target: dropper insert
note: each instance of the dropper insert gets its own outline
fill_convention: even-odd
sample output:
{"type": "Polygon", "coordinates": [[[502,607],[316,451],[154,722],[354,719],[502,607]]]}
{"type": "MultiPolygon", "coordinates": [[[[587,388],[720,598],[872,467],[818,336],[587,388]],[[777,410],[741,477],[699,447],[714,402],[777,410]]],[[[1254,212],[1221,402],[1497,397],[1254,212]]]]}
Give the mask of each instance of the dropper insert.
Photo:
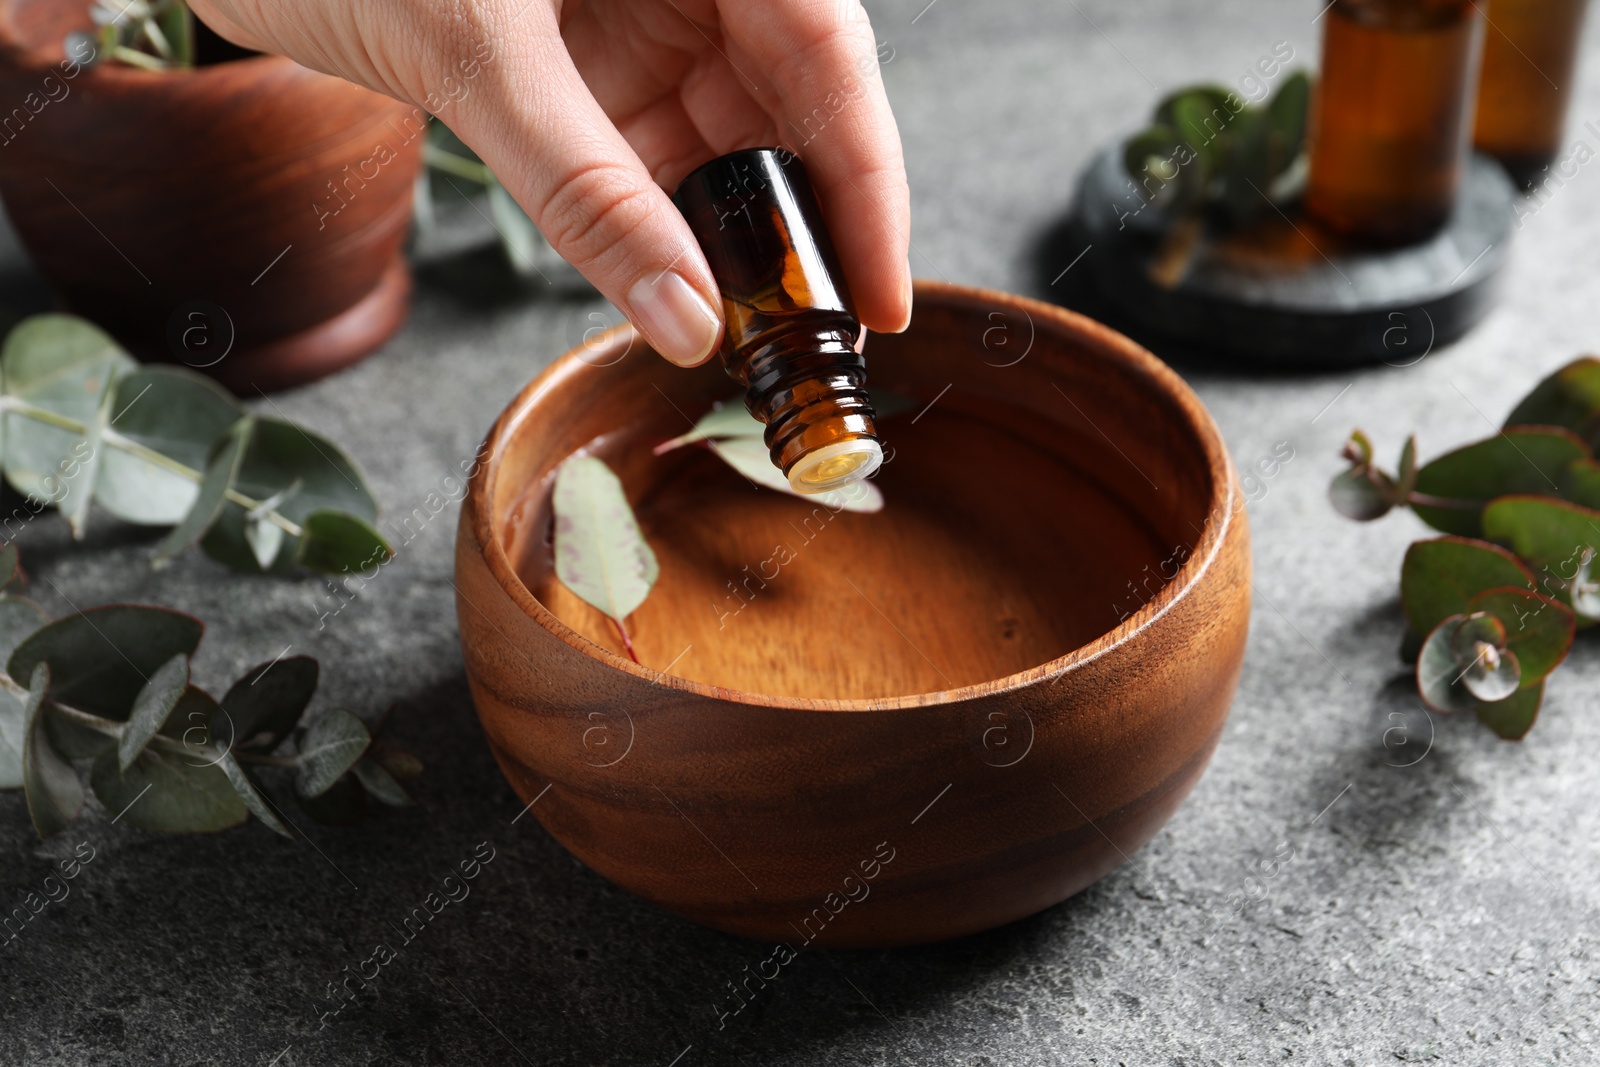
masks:
{"type": "Polygon", "coordinates": [[[877,441],[870,438],[856,438],[830,443],[801,456],[786,473],[791,488],[802,494],[819,494],[842,488],[869,477],[877,471],[883,462],[883,453],[877,441]]]}

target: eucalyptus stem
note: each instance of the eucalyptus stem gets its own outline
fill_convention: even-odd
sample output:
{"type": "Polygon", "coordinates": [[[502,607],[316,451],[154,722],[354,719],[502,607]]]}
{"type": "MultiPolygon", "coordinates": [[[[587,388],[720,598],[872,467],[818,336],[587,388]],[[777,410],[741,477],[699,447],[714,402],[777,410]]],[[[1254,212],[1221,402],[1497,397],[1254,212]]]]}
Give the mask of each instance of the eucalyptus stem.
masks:
{"type": "Polygon", "coordinates": [[[1406,498],[1406,505],[1472,511],[1481,511],[1489,501],[1441,497],[1413,490],[1406,498]]]}
{"type": "Polygon", "coordinates": [[[173,59],[173,48],[157,23],[152,19],[146,18],[140,28],[160,59],[170,63],[173,59]]]}
{"type": "MultiPolygon", "coordinates": [[[[123,435],[108,426],[101,431],[102,443],[197,484],[203,482],[203,473],[123,435]]],[[[86,435],[88,427],[82,422],[38,406],[14,396],[0,397],[0,410],[13,412],[24,417],[79,435],[86,435]]],[[[271,508],[261,512],[262,518],[276,526],[292,537],[303,536],[303,528],[271,508]]],[[[263,502],[229,487],[225,493],[226,499],[248,510],[261,509],[263,502]]]]}
{"type": "Polygon", "coordinates": [[[430,144],[425,147],[424,158],[427,165],[487,186],[494,179],[490,170],[486,165],[446,151],[430,144]]]}
{"type": "Polygon", "coordinates": [[[170,66],[161,59],[130,47],[120,44],[113,47],[111,51],[112,57],[127,64],[154,71],[164,71],[170,66]]]}
{"type": "Polygon", "coordinates": [[[1173,289],[1183,280],[1198,250],[1205,228],[1204,217],[1197,211],[1183,214],[1168,230],[1148,270],[1149,280],[1164,289],[1173,289]]]}
{"type": "MultiPolygon", "coordinates": [[[[216,754],[218,759],[230,753],[238,762],[280,767],[294,767],[299,763],[295,757],[283,757],[244,752],[233,752],[230,748],[219,754],[208,744],[204,746],[193,746],[161,733],[155,733],[148,742],[149,746],[177,754],[192,754],[203,757],[216,754]]],[[[108,719],[70,706],[51,701],[46,707],[75,724],[110,737],[120,739],[127,723],[108,719]]]]}

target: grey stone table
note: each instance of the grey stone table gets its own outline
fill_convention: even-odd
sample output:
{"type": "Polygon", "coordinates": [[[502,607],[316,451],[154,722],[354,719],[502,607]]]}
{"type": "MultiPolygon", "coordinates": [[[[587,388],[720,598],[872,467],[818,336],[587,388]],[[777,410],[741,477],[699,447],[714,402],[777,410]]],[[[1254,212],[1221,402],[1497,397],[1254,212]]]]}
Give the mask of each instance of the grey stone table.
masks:
{"type": "MultiPolygon", "coordinates": [[[[1406,367],[1272,380],[1187,368],[1243,466],[1289,441],[1295,458],[1254,492],[1255,610],[1243,682],[1212,766],[1180,812],[1130,864],[1071,901],[1015,926],[950,944],[897,952],[806,953],[746,1011],[718,1029],[725,985],[764,950],[677,920],[618,891],[568,857],[521,809],[487,754],[463,681],[449,581],[454,515],[432,520],[360,598],[319,626],[329,598],[321,582],[243,579],[196,555],[157,576],[147,566],[150,541],[106,522],[76,547],[53,517],[30,525],[22,544],[50,609],[123,599],[168,603],[212,621],[196,673],[215,685],[288,646],[323,658],[325,698],[371,713],[396,702],[395,736],[428,759],[419,810],[312,835],[315,848],[279,841],[255,825],[214,837],[168,838],[116,826],[96,807],[73,832],[40,845],[18,794],[0,795],[0,899],[37,886],[52,860],[86,839],[98,852],[73,889],[0,954],[0,1064],[608,1064],[1130,1064],[1595,1063],[1600,1011],[1594,955],[1599,882],[1600,653],[1585,639],[1550,685],[1545,713],[1525,744],[1503,744],[1473,722],[1423,720],[1396,661],[1398,559],[1422,528],[1408,515],[1361,527],[1334,518],[1323,498],[1342,436],[1357,422],[1394,450],[1413,428],[1428,454],[1483,433],[1540,374],[1600,342],[1600,167],[1525,205],[1504,305],[1463,342],[1406,367]],[[496,858],[355,1004],[324,1020],[328,990],[483,841],[496,858]],[[1230,907],[1265,861],[1282,859],[1250,905],[1230,907]]],[[[1142,115],[1159,89],[1210,76],[1236,82],[1280,40],[1313,63],[1320,3],[898,0],[871,6],[915,189],[914,268],[921,275],[1024,291],[1048,291],[1032,253],[1094,148],[1142,115]]],[[[509,294],[459,281],[478,259],[435,249],[407,330],[360,368],[274,402],[353,451],[391,517],[415,509],[474,448],[503,401],[609,308],[555,285],[509,294]]],[[[0,253],[0,301],[26,311],[48,300],[8,236],[0,253]]],[[[1571,136],[1600,114],[1600,63],[1578,85],[1571,136]]],[[[461,211],[447,230],[461,248],[489,235],[461,211]]],[[[1093,250],[1070,269],[1094,270],[1093,250]]]]}

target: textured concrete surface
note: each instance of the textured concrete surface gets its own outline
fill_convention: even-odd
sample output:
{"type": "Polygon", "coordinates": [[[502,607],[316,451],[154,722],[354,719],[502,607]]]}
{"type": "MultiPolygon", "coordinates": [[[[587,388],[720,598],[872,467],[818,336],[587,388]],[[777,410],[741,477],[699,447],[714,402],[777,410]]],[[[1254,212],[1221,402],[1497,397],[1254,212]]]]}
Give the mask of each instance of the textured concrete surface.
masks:
{"type": "MultiPolygon", "coordinates": [[[[1362,528],[1333,517],[1322,495],[1343,434],[1360,423],[1392,454],[1412,429],[1429,455],[1484,432],[1539,375],[1598,342],[1600,169],[1591,164],[1538,208],[1519,231],[1503,306],[1464,342],[1408,368],[1268,379],[1189,369],[1243,466],[1290,442],[1295,458],[1257,489],[1255,615],[1243,682],[1211,770],[1176,817],[1129,865],[1065,905],[988,935],[908,952],[805,953],[751,1007],[718,1031],[724,985],[766,950],[688,925],[624,895],[578,865],[527,818],[489,759],[464,689],[448,580],[454,515],[441,515],[325,630],[321,582],[240,578],[195,555],[157,576],[145,566],[151,540],[104,522],[84,546],[70,546],[57,519],[38,520],[22,540],[48,607],[142,599],[192,610],[211,622],[196,674],[217,685],[289,644],[324,660],[324,698],[373,714],[395,702],[394,733],[429,760],[419,809],[343,830],[314,830],[315,849],[277,841],[257,826],[209,838],[169,839],[116,826],[96,807],[77,829],[41,846],[18,795],[0,796],[0,896],[8,900],[40,884],[53,860],[87,840],[97,858],[0,958],[0,1064],[74,1064],[896,1064],[1591,1063],[1599,1058],[1595,932],[1600,844],[1592,755],[1600,748],[1600,654],[1587,638],[1551,682],[1545,711],[1525,744],[1502,744],[1473,722],[1425,719],[1396,661],[1398,560],[1422,527],[1407,515],[1362,528]],[[326,992],[484,840],[497,850],[463,902],[452,905],[338,1016],[326,992]]],[[[1158,89],[1203,77],[1238,78],[1281,39],[1313,57],[1317,3],[897,2],[872,5],[915,188],[914,268],[922,276],[1039,292],[1030,248],[1064,208],[1074,174],[1096,145],[1142,116],[1158,89]]],[[[388,515],[410,512],[467,456],[510,393],[610,309],[549,286],[506,298],[427,269],[410,326],[382,354],[337,379],[276,399],[283,410],[344,442],[365,468],[388,515]]],[[[8,237],[0,257],[0,302],[26,308],[45,300],[8,237]]],[[[1570,136],[1600,149],[1600,64],[1582,74],[1570,136]]],[[[458,209],[449,230],[460,248],[484,236],[482,225],[458,209]]]]}

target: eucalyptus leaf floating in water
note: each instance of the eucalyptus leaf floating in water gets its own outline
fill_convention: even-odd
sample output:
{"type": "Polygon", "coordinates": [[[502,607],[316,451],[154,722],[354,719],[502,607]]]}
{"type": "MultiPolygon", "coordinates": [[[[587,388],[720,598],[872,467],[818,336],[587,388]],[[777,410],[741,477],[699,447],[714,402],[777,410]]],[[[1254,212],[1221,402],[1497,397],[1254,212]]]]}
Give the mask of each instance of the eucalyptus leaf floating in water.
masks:
{"type": "MultiPolygon", "coordinates": [[[[729,438],[763,438],[766,427],[748,411],[741,398],[734,398],[715,405],[700,418],[688,432],[655,446],[652,453],[659,455],[697,442],[729,438]]],[[[914,409],[918,405],[914,399],[885,390],[869,389],[869,394],[877,419],[881,421],[914,409]]]]}
{"type": "Polygon", "coordinates": [[[560,581],[587,603],[606,614],[616,626],[630,658],[639,662],[626,626],[626,618],[642,604],[659,576],[659,562],[644,537],[618,478],[603,461],[593,456],[577,455],[566,460],[557,471],[552,500],[554,523],[553,548],[556,574],[560,581]]]}
{"type": "MultiPolygon", "coordinates": [[[[557,578],[580,599],[604,613],[617,628],[629,657],[639,663],[625,620],[643,603],[659,577],[659,563],[644,537],[618,478],[600,458],[577,454],[558,467],[552,496],[554,563],[557,578]]],[[[873,513],[883,510],[884,497],[876,485],[866,481],[821,494],[798,494],[773,462],[764,441],[765,428],[737,399],[715,405],[686,433],[653,447],[656,457],[689,445],[703,444],[751,483],[838,511],[873,513]]],[[[875,389],[871,395],[875,406],[891,415],[914,409],[915,400],[875,389]]]]}
{"type": "Polygon", "coordinates": [[[820,504],[834,511],[842,510],[861,513],[874,513],[883,510],[884,498],[877,486],[869,481],[857,482],[845,488],[818,494],[803,494],[796,492],[782,472],[772,464],[769,451],[762,439],[751,437],[734,437],[708,441],[709,448],[725,462],[756,485],[820,504]]]}
{"type": "Polygon", "coordinates": [[[174,527],[157,547],[154,562],[160,566],[197,543],[213,558],[246,572],[287,572],[298,566],[333,572],[361,570],[388,559],[393,551],[373,526],[377,505],[356,467],[337,445],[293,423],[252,415],[215,383],[180,367],[139,367],[107,334],[80,318],[55,314],[29,317],[12,330],[0,352],[0,462],[7,480],[30,501],[0,521],[8,537],[47,505],[56,504],[78,538],[86,531],[92,501],[123,522],[174,527]]]}

